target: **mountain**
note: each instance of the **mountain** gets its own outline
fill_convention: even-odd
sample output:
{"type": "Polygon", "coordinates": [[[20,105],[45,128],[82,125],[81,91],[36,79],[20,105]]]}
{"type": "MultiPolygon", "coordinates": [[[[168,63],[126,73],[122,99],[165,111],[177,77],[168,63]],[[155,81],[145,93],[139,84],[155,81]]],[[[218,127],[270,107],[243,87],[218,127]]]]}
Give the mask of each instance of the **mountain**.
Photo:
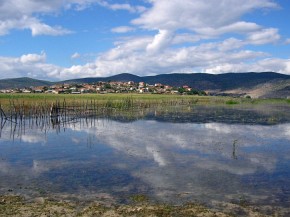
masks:
{"type": "MultiPolygon", "coordinates": [[[[271,72],[264,72],[260,73],[251,72],[247,73],[236,73],[214,74],[197,73],[187,74],[164,74],[153,76],[146,76],[142,77],[126,73],[116,75],[108,77],[96,77],[67,80],[56,83],[94,83],[100,81],[120,81],[124,82],[129,81],[139,82],[143,81],[150,84],[160,83],[172,86],[179,87],[185,85],[201,90],[204,90],[215,93],[236,94],[246,94],[255,97],[290,97],[290,76],[288,75],[271,72]]],[[[17,79],[8,79],[0,80],[0,89],[8,88],[36,86],[50,85],[54,84],[52,82],[37,80],[29,78],[19,78],[17,79]]]]}
{"type": "Polygon", "coordinates": [[[201,73],[191,74],[167,74],[148,77],[144,77],[144,80],[149,83],[153,83],[158,82],[168,84],[174,86],[178,86],[187,85],[193,87],[197,89],[206,90],[213,90],[224,91],[239,88],[251,88],[257,85],[272,81],[290,79],[290,76],[282,74],[270,72],[256,73],[253,72],[249,73],[236,73],[216,74],[218,75],[201,73]]]}
{"type": "Polygon", "coordinates": [[[249,95],[256,98],[258,97],[273,98],[283,98],[290,97],[290,76],[288,75],[271,72],[264,72],[260,73],[251,72],[247,73],[238,73],[212,74],[199,73],[187,74],[164,74],[153,76],[149,76],[141,77],[126,73],[104,78],[87,78],[64,81],[68,83],[91,83],[99,81],[131,81],[138,82],[143,81],[150,84],[160,83],[178,87],[185,85],[201,90],[204,90],[215,93],[220,93],[232,95],[241,95],[239,94],[249,95]]]}
{"type": "Polygon", "coordinates": [[[94,83],[100,81],[104,82],[113,81],[127,82],[130,81],[139,82],[143,81],[143,77],[141,77],[131,74],[127,73],[124,73],[120,74],[108,77],[98,77],[82,78],[78,79],[66,80],[58,83],[70,83],[68,84],[77,83],[94,83]]]}
{"type": "Polygon", "coordinates": [[[41,80],[34,79],[26,77],[22,77],[22,78],[3,79],[0,80],[0,89],[19,88],[23,88],[33,86],[49,86],[53,84],[52,82],[41,80]]]}
{"type": "Polygon", "coordinates": [[[259,73],[252,72],[248,73],[239,73],[213,74],[198,73],[188,74],[164,74],[153,76],[147,76],[141,77],[134,75],[125,73],[109,77],[89,78],[76,79],[72,80],[62,81],[65,83],[91,83],[99,81],[131,81],[138,82],[143,81],[150,84],[158,83],[167,84],[173,86],[180,86],[187,85],[198,89],[209,90],[219,90],[223,91],[232,89],[237,88],[250,88],[256,85],[262,84],[266,82],[273,81],[279,79],[285,80],[286,79],[290,79],[289,75],[282,74],[271,72],[265,72],[259,73]]]}
{"type": "Polygon", "coordinates": [[[239,94],[244,93],[254,98],[290,98],[290,79],[277,79],[270,81],[259,84],[249,88],[238,88],[226,91],[225,92],[225,93],[232,94],[239,94]]]}

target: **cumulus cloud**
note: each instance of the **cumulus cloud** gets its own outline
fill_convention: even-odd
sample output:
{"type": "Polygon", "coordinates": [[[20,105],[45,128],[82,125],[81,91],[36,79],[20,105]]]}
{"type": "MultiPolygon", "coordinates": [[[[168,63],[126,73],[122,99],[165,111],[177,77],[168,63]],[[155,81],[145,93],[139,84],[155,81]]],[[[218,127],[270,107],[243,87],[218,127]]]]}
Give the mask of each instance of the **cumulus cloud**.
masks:
{"type": "MultiPolygon", "coordinates": [[[[279,7],[276,4],[269,0],[244,0],[242,5],[237,6],[237,2],[234,0],[226,0],[218,1],[212,0],[208,2],[200,0],[186,0],[182,1],[176,0],[169,1],[165,0],[151,0],[152,8],[144,13],[138,18],[132,21],[133,24],[140,25],[144,28],[151,29],[169,29],[173,30],[180,29],[190,29],[194,31],[200,28],[208,27],[211,28],[220,28],[235,24],[243,15],[256,9],[271,8],[279,7]]],[[[257,27],[253,24],[243,23],[236,24],[240,28],[251,29],[257,27]]]]}
{"type": "Polygon", "coordinates": [[[46,58],[46,54],[47,53],[43,52],[39,55],[40,54],[30,54],[22,55],[20,58],[20,62],[24,64],[27,63],[45,62],[46,58]]]}
{"type": "Polygon", "coordinates": [[[168,46],[171,42],[173,37],[173,33],[171,31],[167,30],[159,30],[159,33],[155,36],[153,41],[149,44],[148,44],[147,48],[146,48],[148,52],[152,53],[156,53],[159,52],[168,46]]]}
{"type": "MultiPolygon", "coordinates": [[[[242,49],[248,45],[259,45],[278,42],[280,38],[277,28],[264,28],[256,23],[241,21],[240,18],[244,15],[255,10],[260,9],[277,8],[278,5],[268,0],[258,0],[252,1],[248,0],[240,7],[236,7],[236,2],[232,0],[224,0],[223,3],[214,1],[209,4],[199,0],[186,0],[181,2],[176,0],[171,1],[159,0],[160,1],[151,0],[152,7],[143,12],[140,17],[133,20],[131,24],[150,30],[157,30],[158,32],[154,37],[150,36],[146,37],[140,42],[136,43],[137,38],[130,38],[121,43],[117,43],[116,47],[100,55],[95,62],[96,70],[99,74],[114,74],[122,72],[127,72],[142,75],[177,72],[221,71],[226,68],[235,71],[245,70],[249,71],[252,66],[253,59],[257,61],[269,54],[262,52],[258,52],[242,49]],[[207,43],[206,39],[214,39],[226,33],[238,33],[245,37],[240,39],[234,38],[230,38],[219,42],[207,43]],[[201,44],[194,46],[181,46],[185,43],[197,43],[201,44]],[[189,33],[178,33],[178,30],[184,30],[185,28],[189,33]],[[180,45],[180,48],[174,48],[173,45],[180,45]],[[233,66],[240,66],[236,68],[233,66]]],[[[127,28],[115,30],[127,32],[127,28]]],[[[263,67],[259,67],[259,71],[264,71],[263,67]]],[[[279,66],[285,68],[282,62],[279,66]]],[[[290,73],[288,70],[284,73],[290,73]]]]}
{"type": "Polygon", "coordinates": [[[228,72],[252,72],[250,71],[258,72],[262,72],[269,71],[276,72],[284,74],[290,74],[290,59],[269,58],[267,58],[255,62],[249,63],[239,62],[241,63],[230,63],[218,64],[215,66],[206,68],[204,72],[207,73],[211,73],[216,74],[228,72]]]}
{"type": "MultiPolygon", "coordinates": [[[[125,72],[143,75],[149,75],[163,73],[183,72],[184,73],[202,72],[211,73],[240,72],[256,71],[257,72],[269,71],[273,71],[281,73],[290,74],[290,59],[271,58],[269,54],[262,52],[247,50],[240,50],[240,47],[245,46],[245,42],[238,39],[231,38],[218,43],[207,43],[195,46],[176,48],[168,48],[163,53],[163,48],[158,46],[155,50],[147,51],[148,45],[154,41],[151,36],[143,38],[138,38],[127,41],[119,42],[116,47],[102,54],[93,62],[82,65],[75,65],[66,68],[51,64],[46,63],[46,55],[44,52],[40,54],[26,54],[19,57],[0,57],[1,78],[26,76],[50,80],[52,78],[61,80],[82,77],[99,77],[117,74],[121,72],[125,72]]],[[[79,53],[75,53],[72,57],[76,58],[79,53]]]]}
{"type": "Polygon", "coordinates": [[[220,43],[206,43],[198,45],[178,48],[173,48],[167,47],[167,43],[174,39],[166,32],[164,32],[154,38],[149,37],[134,41],[132,39],[126,42],[118,43],[117,47],[99,56],[95,63],[96,69],[99,73],[111,72],[112,74],[122,72],[126,72],[135,73],[140,75],[177,72],[196,72],[228,63],[239,63],[245,61],[257,59],[267,56],[267,54],[263,52],[258,52],[247,50],[236,50],[246,44],[242,41],[234,38],[226,40],[220,43]],[[159,41],[162,37],[167,38],[167,40],[159,41]]]}
{"type": "MultiPolygon", "coordinates": [[[[289,59],[272,58],[270,53],[248,49],[247,45],[258,46],[276,43],[280,41],[281,37],[277,28],[265,27],[257,23],[243,20],[243,16],[256,10],[274,9],[279,6],[271,0],[246,0],[237,7],[235,0],[228,0],[204,2],[203,0],[174,0],[170,1],[164,0],[151,0],[146,2],[151,6],[146,9],[140,6],[131,4],[116,4],[102,0],[69,0],[64,2],[56,1],[42,1],[40,5],[39,1],[25,0],[25,4],[13,4],[14,0],[2,3],[0,7],[0,35],[8,34],[12,28],[23,29],[30,29],[33,36],[44,35],[61,35],[73,32],[60,26],[50,26],[37,18],[34,14],[54,14],[62,9],[69,10],[83,10],[92,5],[98,5],[113,10],[125,10],[131,13],[138,13],[137,18],[131,21],[134,26],[121,26],[111,29],[111,32],[122,33],[143,29],[142,34],[148,30],[148,35],[130,37],[118,39],[114,44],[113,48],[98,54],[97,58],[93,61],[88,61],[82,65],[74,65],[66,68],[46,63],[46,56],[42,54],[38,57],[31,54],[26,54],[22,57],[11,58],[7,57],[0,57],[0,64],[2,71],[1,77],[9,75],[15,77],[22,75],[43,78],[68,79],[73,78],[95,76],[107,76],[125,72],[141,75],[151,75],[163,73],[184,72],[190,73],[197,72],[222,73],[224,72],[273,71],[290,74],[289,59]],[[34,61],[30,62],[25,59],[34,59],[34,61]],[[152,31],[157,33],[152,36],[152,31]],[[227,37],[231,33],[236,34],[227,37]]],[[[79,58],[79,54],[75,53],[70,57],[74,59],[79,58]]]]}
{"type": "Polygon", "coordinates": [[[269,29],[264,29],[257,32],[250,33],[247,39],[248,40],[250,44],[258,45],[271,43],[278,42],[276,41],[280,40],[280,36],[278,32],[278,29],[271,28],[269,29]]]}
{"type": "Polygon", "coordinates": [[[231,32],[232,33],[239,33],[241,34],[254,31],[261,29],[261,27],[254,23],[241,22],[237,22],[232,24],[220,27],[212,27],[208,26],[198,27],[193,30],[199,34],[210,36],[217,36],[231,32]]]}
{"type": "Polygon", "coordinates": [[[71,57],[71,59],[77,59],[81,57],[81,55],[77,52],[75,52],[71,57]]]}
{"type": "Polygon", "coordinates": [[[102,0],[68,0],[64,1],[52,0],[37,1],[33,0],[13,0],[9,1],[0,1],[0,36],[8,34],[13,29],[27,29],[31,30],[33,36],[44,35],[49,35],[56,36],[68,34],[74,32],[60,26],[51,26],[43,22],[37,17],[43,15],[49,15],[53,14],[56,15],[60,13],[62,9],[67,10],[83,10],[95,4],[108,8],[112,10],[126,10],[133,13],[138,13],[142,12],[146,9],[141,6],[133,6],[129,4],[111,4],[106,1],[102,0]]]}
{"type": "Polygon", "coordinates": [[[72,33],[72,31],[63,28],[59,26],[50,26],[44,23],[41,23],[38,19],[25,16],[19,19],[12,19],[4,21],[0,21],[0,36],[8,34],[11,29],[22,29],[20,30],[30,29],[33,36],[46,35],[56,36],[68,34],[72,33]]]}
{"type": "Polygon", "coordinates": [[[99,4],[112,10],[124,10],[128,11],[132,13],[140,13],[145,11],[146,9],[145,7],[141,6],[134,6],[126,3],[124,4],[111,4],[106,1],[98,1],[98,5],[99,4]]]}
{"type": "Polygon", "coordinates": [[[128,26],[118,26],[120,27],[116,27],[110,30],[113,32],[116,33],[125,33],[130,32],[135,30],[135,28],[128,26]]]}
{"type": "Polygon", "coordinates": [[[1,74],[0,78],[6,78],[29,77],[41,79],[44,79],[59,78],[59,74],[61,70],[61,67],[55,65],[49,64],[46,63],[46,54],[47,53],[43,52],[40,54],[25,54],[19,57],[1,57],[0,55],[0,62],[1,74]]]}
{"type": "Polygon", "coordinates": [[[0,9],[0,35],[4,35],[9,33],[13,29],[30,29],[33,36],[42,35],[51,35],[55,36],[60,35],[71,33],[71,31],[65,29],[59,26],[50,26],[42,22],[34,16],[34,14],[41,13],[45,14],[48,13],[56,13],[62,7],[62,3],[58,1],[41,1],[25,0],[23,1],[14,0],[10,1],[6,1],[1,4],[0,9]]]}

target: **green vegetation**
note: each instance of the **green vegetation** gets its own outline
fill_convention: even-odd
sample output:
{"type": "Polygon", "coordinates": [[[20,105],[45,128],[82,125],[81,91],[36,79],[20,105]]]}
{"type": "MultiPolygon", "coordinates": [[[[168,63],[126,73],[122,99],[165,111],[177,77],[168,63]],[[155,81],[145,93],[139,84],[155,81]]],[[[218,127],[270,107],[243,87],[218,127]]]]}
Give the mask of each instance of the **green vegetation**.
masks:
{"type": "Polygon", "coordinates": [[[240,103],[237,101],[235,101],[231,99],[231,100],[226,101],[225,103],[228,105],[235,105],[240,103]]]}
{"type": "Polygon", "coordinates": [[[190,88],[188,89],[181,87],[177,89],[179,90],[177,91],[181,94],[194,95],[202,96],[206,96],[207,95],[205,91],[202,91],[190,88]]]}
{"type": "Polygon", "coordinates": [[[290,105],[290,99],[261,99],[239,98],[211,96],[174,95],[154,94],[80,94],[76,95],[56,94],[0,94],[0,104],[3,107],[11,106],[11,104],[17,105],[21,104],[26,106],[33,105],[50,105],[57,102],[61,103],[64,102],[67,104],[91,104],[93,103],[97,106],[101,107],[122,109],[135,108],[146,108],[160,106],[194,105],[231,105],[235,106],[254,105],[290,105]]]}

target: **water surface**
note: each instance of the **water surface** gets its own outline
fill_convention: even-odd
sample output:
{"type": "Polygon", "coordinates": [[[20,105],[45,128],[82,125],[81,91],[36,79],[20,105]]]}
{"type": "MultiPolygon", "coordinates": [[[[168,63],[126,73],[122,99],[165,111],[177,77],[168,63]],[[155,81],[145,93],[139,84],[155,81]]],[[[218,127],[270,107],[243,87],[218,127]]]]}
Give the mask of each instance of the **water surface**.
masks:
{"type": "Polygon", "coordinates": [[[1,123],[2,127],[0,142],[0,194],[19,194],[29,198],[43,196],[76,200],[101,200],[109,202],[124,203],[129,201],[130,196],[137,194],[147,195],[152,201],[180,204],[190,201],[197,201],[212,205],[218,202],[235,202],[246,201],[251,204],[274,207],[288,207],[290,202],[290,124],[287,119],[287,115],[268,114],[260,111],[237,111],[228,109],[211,111],[191,109],[188,113],[162,113],[151,112],[138,119],[110,118],[84,118],[56,125],[51,124],[49,120],[43,121],[27,120],[21,124],[10,122],[1,123]]]}

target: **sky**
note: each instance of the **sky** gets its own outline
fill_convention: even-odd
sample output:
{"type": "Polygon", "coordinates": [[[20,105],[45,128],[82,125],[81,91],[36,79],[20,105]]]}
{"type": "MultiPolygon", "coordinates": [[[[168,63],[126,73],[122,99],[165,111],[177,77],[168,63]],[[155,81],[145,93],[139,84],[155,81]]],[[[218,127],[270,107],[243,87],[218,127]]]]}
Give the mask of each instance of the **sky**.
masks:
{"type": "Polygon", "coordinates": [[[256,72],[271,71],[290,75],[290,1],[284,0],[142,0],[0,0],[0,79],[9,78],[26,77],[54,81],[87,77],[105,77],[123,73],[129,73],[142,76],[170,73],[207,73],[216,74],[232,72],[256,72]]]}

